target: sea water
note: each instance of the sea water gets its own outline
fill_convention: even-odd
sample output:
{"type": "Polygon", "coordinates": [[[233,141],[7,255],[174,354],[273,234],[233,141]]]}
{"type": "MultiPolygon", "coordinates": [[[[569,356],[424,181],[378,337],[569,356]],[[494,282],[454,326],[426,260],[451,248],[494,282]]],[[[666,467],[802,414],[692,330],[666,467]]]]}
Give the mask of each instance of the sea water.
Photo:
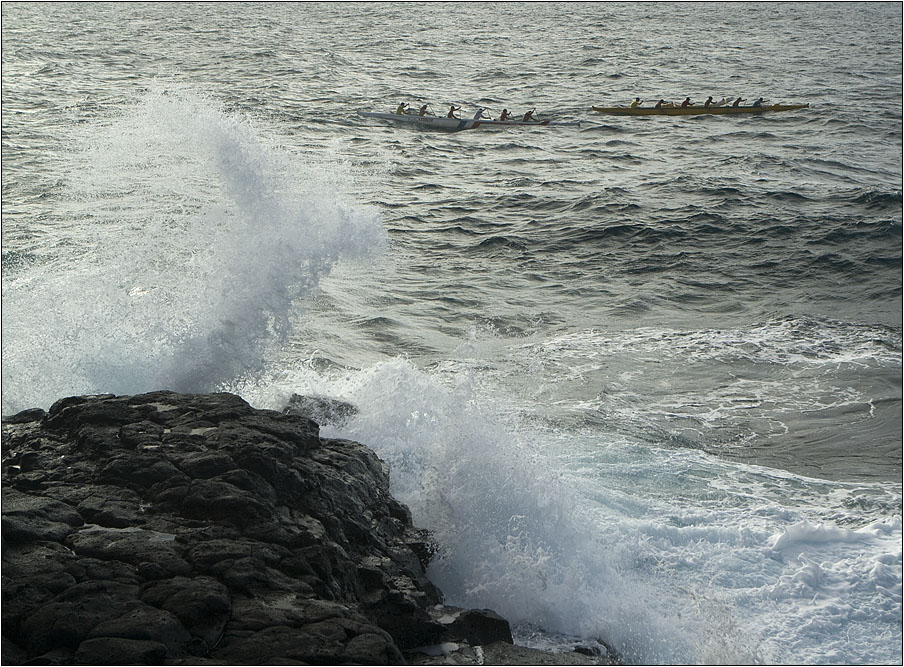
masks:
{"type": "Polygon", "coordinates": [[[429,572],[452,604],[492,608],[512,620],[519,643],[556,648],[603,641],[633,663],[901,663],[902,610],[901,445],[901,5],[892,3],[824,4],[17,4],[2,5],[3,217],[2,409],[5,415],[76,393],[228,390],[259,407],[279,409],[294,392],[351,401],[358,412],[340,424],[321,419],[324,435],[357,438],[390,464],[393,491],[434,534],[439,550],[429,572]],[[443,113],[451,104],[582,121],[581,126],[444,134],[394,127],[358,118],[355,109],[392,111],[402,100],[443,113]],[[811,103],[809,110],[752,117],[618,118],[594,115],[589,107],[691,95],[811,103]]]}

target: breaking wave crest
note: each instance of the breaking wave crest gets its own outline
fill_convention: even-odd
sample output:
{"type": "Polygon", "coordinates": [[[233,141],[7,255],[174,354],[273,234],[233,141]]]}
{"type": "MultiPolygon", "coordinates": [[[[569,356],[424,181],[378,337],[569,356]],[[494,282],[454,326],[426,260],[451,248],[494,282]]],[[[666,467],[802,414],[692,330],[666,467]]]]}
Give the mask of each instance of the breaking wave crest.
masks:
{"type": "Polygon", "coordinates": [[[381,254],[387,242],[377,209],[355,206],[336,190],[333,175],[279,149],[276,141],[262,136],[251,118],[231,113],[191,90],[154,87],[121,114],[105,124],[75,128],[67,212],[74,223],[47,259],[13,275],[4,285],[4,333],[12,344],[3,346],[4,413],[51,402],[63,394],[104,392],[131,393],[149,390],[210,391],[223,382],[260,370],[292,331],[298,300],[311,292],[339,261],[381,254]]]}

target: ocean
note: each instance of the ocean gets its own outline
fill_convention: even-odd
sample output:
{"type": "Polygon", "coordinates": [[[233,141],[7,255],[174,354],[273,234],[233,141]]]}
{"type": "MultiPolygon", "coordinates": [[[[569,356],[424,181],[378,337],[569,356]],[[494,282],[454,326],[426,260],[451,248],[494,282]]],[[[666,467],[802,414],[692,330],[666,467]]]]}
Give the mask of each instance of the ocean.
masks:
{"type": "Polygon", "coordinates": [[[390,465],[393,492],[438,542],[430,576],[454,605],[494,609],[513,623],[517,643],[554,649],[603,641],[634,664],[902,664],[902,4],[894,3],[2,3],[2,413],[7,415],[73,394],[232,391],[259,408],[280,409],[294,392],[348,401],[358,411],[345,421],[320,420],[324,436],[352,438],[373,448],[390,465]],[[435,133],[360,118],[357,110],[392,111],[402,102],[471,115],[478,107],[580,123],[575,126],[435,133]],[[598,115],[590,107],[711,96],[810,104],[810,109],[760,115],[629,118],[598,115]]]}

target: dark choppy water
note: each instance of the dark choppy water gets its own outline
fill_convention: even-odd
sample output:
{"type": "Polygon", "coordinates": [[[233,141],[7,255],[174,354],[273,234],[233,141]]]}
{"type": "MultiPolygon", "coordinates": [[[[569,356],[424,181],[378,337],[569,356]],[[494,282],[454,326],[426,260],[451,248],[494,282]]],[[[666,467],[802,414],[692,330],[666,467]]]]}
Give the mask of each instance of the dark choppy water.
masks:
{"type": "Polygon", "coordinates": [[[293,390],[353,400],[362,411],[352,423],[323,427],[370,444],[392,465],[395,490],[445,547],[431,574],[454,602],[495,608],[517,622],[522,642],[555,644],[557,633],[604,638],[637,662],[901,662],[901,299],[902,12],[900,3],[667,4],[25,4],[3,3],[3,414],[78,392],[231,389],[261,407],[278,407],[293,390]],[[489,107],[582,121],[582,126],[447,134],[397,128],[358,119],[356,109],[392,110],[400,102],[489,107]],[[617,118],[594,115],[590,106],[623,104],[638,95],[645,99],[722,96],[811,103],[809,110],[756,117],[617,118]]]}

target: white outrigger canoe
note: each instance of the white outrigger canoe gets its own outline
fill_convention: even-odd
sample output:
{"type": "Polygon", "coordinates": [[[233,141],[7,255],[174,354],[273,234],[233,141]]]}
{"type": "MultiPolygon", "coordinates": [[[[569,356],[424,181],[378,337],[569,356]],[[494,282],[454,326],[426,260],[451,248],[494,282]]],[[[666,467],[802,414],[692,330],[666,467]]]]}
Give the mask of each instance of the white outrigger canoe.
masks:
{"type": "Polygon", "coordinates": [[[458,131],[472,129],[500,129],[508,127],[531,127],[564,126],[568,125],[579,126],[581,122],[559,122],[547,120],[530,121],[510,120],[503,121],[488,119],[463,119],[424,115],[404,114],[358,111],[358,115],[367,118],[373,118],[399,124],[408,125],[426,129],[433,129],[445,131],[458,131]]]}

